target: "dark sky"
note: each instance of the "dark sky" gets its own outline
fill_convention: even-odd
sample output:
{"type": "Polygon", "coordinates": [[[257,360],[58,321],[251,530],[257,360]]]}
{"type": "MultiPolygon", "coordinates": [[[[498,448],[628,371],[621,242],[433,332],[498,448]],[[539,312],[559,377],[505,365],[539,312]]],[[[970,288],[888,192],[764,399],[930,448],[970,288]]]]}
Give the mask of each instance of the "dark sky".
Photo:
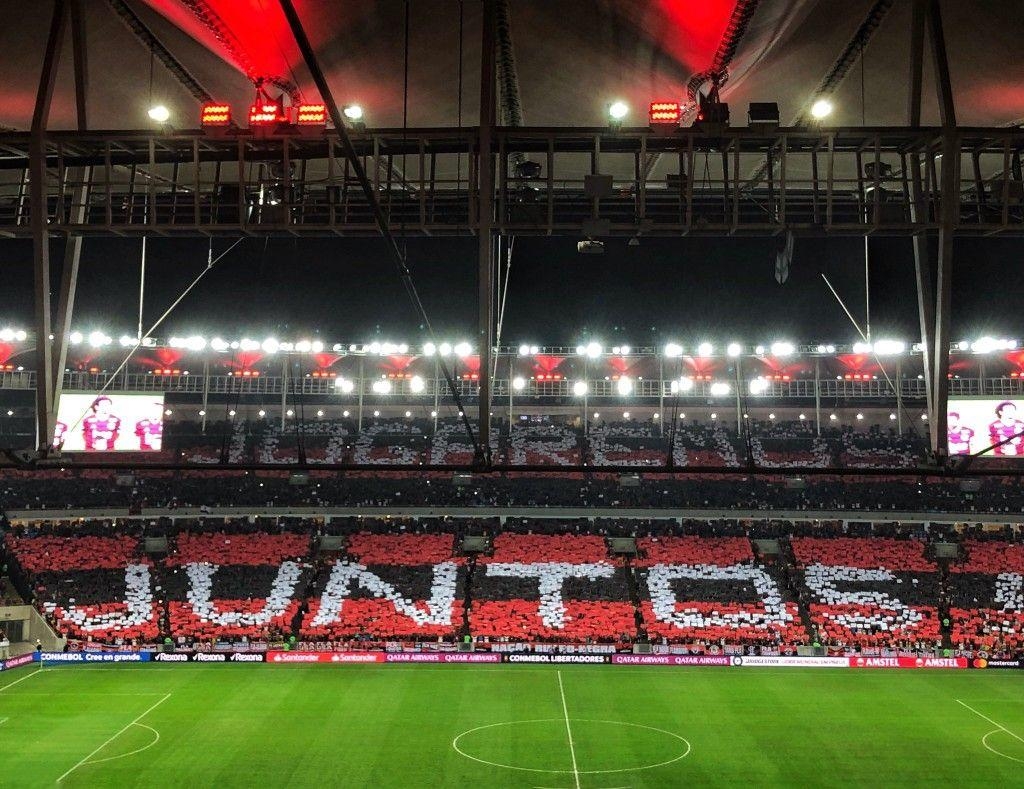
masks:
{"type": "MultiPolygon", "coordinates": [[[[610,345],[617,341],[640,345],[671,337],[683,342],[738,340],[753,343],[775,340],[853,342],[856,333],[820,277],[826,273],[859,321],[864,312],[862,239],[797,239],[789,283],[780,286],[773,280],[775,240],[727,239],[645,239],[640,247],[627,247],[624,240],[609,241],[604,256],[578,255],[573,238],[521,238],[516,241],[504,336],[506,343],[572,344],[589,333],[610,345]]],[[[214,268],[155,335],[190,334],[293,338],[317,332],[325,339],[359,342],[374,336],[415,343],[424,335],[380,239],[246,239],[214,268]]],[[[954,338],[985,335],[1024,336],[1018,288],[1007,288],[1024,248],[1024,242],[1005,239],[964,239],[956,247],[953,318],[954,338]]],[[[476,242],[472,239],[417,239],[408,241],[409,264],[437,331],[454,339],[471,336],[476,317],[476,242]]],[[[140,241],[125,239],[85,239],[75,329],[101,328],[114,336],[134,332],[137,310],[140,241]]],[[[911,245],[907,239],[872,239],[872,335],[913,339],[918,337],[911,245]]],[[[206,264],[206,241],[150,238],[145,312],[147,328],[206,264]]],[[[5,241],[2,246],[7,300],[0,324],[28,326],[32,316],[31,245],[25,241],[5,241]]],[[[52,252],[58,270],[62,243],[57,241],[52,252]]],[[[231,240],[215,240],[216,251],[226,249],[231,240]]]]}

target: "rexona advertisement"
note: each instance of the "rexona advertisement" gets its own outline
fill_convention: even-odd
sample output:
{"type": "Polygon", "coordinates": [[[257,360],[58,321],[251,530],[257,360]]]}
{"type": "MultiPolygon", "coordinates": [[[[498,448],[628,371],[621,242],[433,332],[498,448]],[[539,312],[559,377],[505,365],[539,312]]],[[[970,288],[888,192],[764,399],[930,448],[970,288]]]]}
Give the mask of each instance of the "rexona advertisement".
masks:
{"type": "Polygon", "coordinates": [[[262,663],[266,660],[264,653],[252,652],[161,652],[153,654],[151,658],[152,662],[169,663],[262,663]]]}
{"type": "Polygon", "coordinates": [[[983,457],[1012,458],[1024,458],[1024,399],[957,399],[949,401],[947,416],[947,440],[949,455],[966,455],[984,452],[983,457]]]}
{"type": "Polygon", "coordinates": [[[162,450],[162,441],[164,410],[164,397],[162,393],[129,394],[119,393],[101,393],[97,394],[63,394],[59,401],[53,445],[66,451],[79,452],[155,452],[162,450]]]}

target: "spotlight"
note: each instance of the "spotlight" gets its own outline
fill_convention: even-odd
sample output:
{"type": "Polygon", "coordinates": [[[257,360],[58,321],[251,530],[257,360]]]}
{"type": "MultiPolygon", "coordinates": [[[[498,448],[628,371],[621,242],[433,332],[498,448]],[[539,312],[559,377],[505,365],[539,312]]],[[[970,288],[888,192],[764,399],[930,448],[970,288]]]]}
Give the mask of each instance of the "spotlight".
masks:
{"type": "Polygon", "coordinates": [[[526,385],[526,380],[522,377],[518,376],[512,379],[512,386],[515,391],[522,391],[526,385]]]}
{"type": "Polygon", "coordinates": [[[627,396],[631,394],[633,390],[633,383],[629,377],[622,377],[617,382],[617,393],[622,396],[627,396]]]}
{"type": "Polygon", "coordinates": [[[342,111],[344,115],[349,121],[356,122],[361,121],[364,115],[362,107],[357,104],[349,104],[344,107],[342,111]]]}
{"type": "Polygon", "coordinates": [[[157,104],[148,109],[147,115],[150,119],[158,123],[166,123],[170,117],[170,113],[167,107],[161,104],[157,104]]]}
{"type": "Polygon", "coordinates": [[[607,109],[608,116],[610,125],[614,127],[620,127],[623,121],[628,114],[629,108],[625,102],[618,100],[610,104],[607,109]]]}
{"type": "Polygon", "coordinates": [[[425,383],[423,378],[419,376],[414,376],[410,381],[410,391],[414,393],[422,393],[425,388],[425,383]]]}
{"type": "Polygon", "coordinates": [[[573,384],[573,392],[575,396],[583,396],[587,394],[589,388],[587,383],[584,381],[578,381],[573,384]]]}
{"type": "Polygon", "coordinates": [[[738,343],[733,342],[729,344],[727,348],[727,352],[728,356],[734,358],[740,356],[742,352],[742,346],[738,343]]]}
{"type": "Polygon", "coordinates": [[[811,114],[813,118],[820,120],[829,116],[833,110],[833,104],[828,100],[823,98],[815,101],[811,108],[811,114]]]}

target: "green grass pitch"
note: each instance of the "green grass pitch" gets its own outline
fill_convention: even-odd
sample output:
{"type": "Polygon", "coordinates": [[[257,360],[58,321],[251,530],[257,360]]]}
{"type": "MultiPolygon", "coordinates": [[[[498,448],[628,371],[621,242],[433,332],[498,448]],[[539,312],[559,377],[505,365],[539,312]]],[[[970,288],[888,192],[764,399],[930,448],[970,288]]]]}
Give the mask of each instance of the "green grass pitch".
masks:
{"type": "Polygon", "coordinates": [[[0,786],[163,787],[536,787],[594,789],[693,786],[1024,786],[1024,672],[876,671],[550,666],[443,667],[287,666],[166,666],[32,667],[0,675],[0,786]]]}

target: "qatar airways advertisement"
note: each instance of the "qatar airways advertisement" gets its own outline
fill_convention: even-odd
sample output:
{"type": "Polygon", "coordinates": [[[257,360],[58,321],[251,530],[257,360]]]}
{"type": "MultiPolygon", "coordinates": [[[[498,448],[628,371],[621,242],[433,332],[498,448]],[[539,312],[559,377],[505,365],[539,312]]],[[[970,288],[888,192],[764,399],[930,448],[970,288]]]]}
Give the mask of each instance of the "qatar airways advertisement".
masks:
{"type": "Polygon", "coordinates": [[[113,394],[102,393],[98,394],[64,394],[60,397],[53,446],[74,452],[156,452],[162,449],[164,402],[163,393],[113,394]]]}
{"type": "Polygon", "coordinates": [[[948,416],[948,450],[950,455],[969,455],[984,452],[983,457],[1010,458],[1024,458],[1024,399],[957,399],[949,401],[948,416]]]}

